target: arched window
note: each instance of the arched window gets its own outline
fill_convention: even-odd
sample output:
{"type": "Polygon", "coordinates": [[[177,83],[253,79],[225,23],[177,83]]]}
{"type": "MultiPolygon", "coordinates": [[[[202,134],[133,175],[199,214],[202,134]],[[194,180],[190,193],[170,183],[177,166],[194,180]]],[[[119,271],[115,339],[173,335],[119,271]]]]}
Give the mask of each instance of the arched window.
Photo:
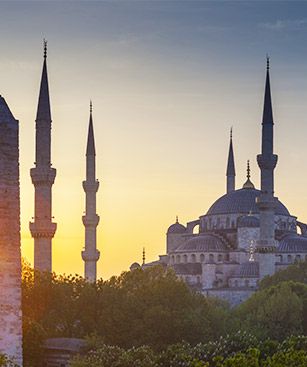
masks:
{"type": "Polygon", "coordinates": [[[229,228],[230,226],[230,219],[228,216],[226,219],[226,228],[229,228]]]}
{"type": "Polygon", "coordinates": [[[197,276],[197,283],[201,283],[201,279],[200,276],[197,276]]]}
{"type": "Polygon", "coordinates": [[[176,263],[180,263],[181,261],[181,256],[180,255],[176,255],[176,263]]]}
{"type": "Polygon", "coordinates": [[[217,228],[220,228],[220,217],[218,217],[217,220],[217,225],[216,223],[217,228]]]}
{"type": "Polygon", "coordinates": [[[222,260],[222,254],[219,254],[218,257],[218,261],[221,262],[222,260]]]}
{"type": "Polygon", "coordinates": [[[175,262],[175,258],[173,254],[171,257],[171,263],[174,264],[175,262]]]}
{"type": "Polygon", "coordinates": [[[214,255],[213,254],[209,254],[209,262],[214,262],[214,255]]]}
{"type": "Polygon", "coordinates": [[[249,287],[249,280],[245,280],[245,287],[249,287]]]}
{"type": "Polygon", "coordinates": [[[283,256],[281,255],[279,255],[279,262],[282,263],[283,263],[283,256]]]}
{"type": "Polygon", "coordinates": [[[234,283],[234,287],[238,287],[238,280],[235,280],[234,283]]]}
{"type": "Polygon", "coordinates": [[[193,254],[191,256],[191,262],[194,263],[196,262],[196,256],[197,255],[193,254]]]}
{"type": "Polygon", "coordinates": [[[290,255],[287,256],[288,263],[291,263],[292,261],[292,256],[290,255]]]}
{"type": "Polygon", "coordinates": [[[227,253],[225,256],[225,260],[228,261],[230,261],[230,255],[227,253]]]}
{"type": "Polygon", "coordinates": [[[187,263],[187,255],[185,255],[187,254],[183,255],[183,262],[186,263],[187,263]]]}
{"type": "Polygon", "coordinates": [[[200,256],[200,262],[204,262],[205,260],[205,256],[206,255],[202,254],[200,256]]]}
{"type": "Polygon", "coordinates": [[[295,258],[296,261],[300,261],[301,259],[301,255],[297,254],[295,258]]]}

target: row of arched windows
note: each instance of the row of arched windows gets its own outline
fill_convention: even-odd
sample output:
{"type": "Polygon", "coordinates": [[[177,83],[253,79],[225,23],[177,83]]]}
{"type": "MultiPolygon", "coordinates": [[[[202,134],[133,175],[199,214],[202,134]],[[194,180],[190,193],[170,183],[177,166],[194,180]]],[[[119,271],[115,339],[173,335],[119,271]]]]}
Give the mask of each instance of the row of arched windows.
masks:
{"type": "Polygon", "coordinates": [[[202,254],[192,254],[188,255],[186,254],[180,255],[182,254],[172,255],[171,258],[171,263],[192,263],[209,261],[210,262],[216,262],[229,261],[229,254],[206,254],[200,253],[202,254]]]}
{"type": "Polygon", "coordinates": [[[303,260],[307,261],[307,254],[305,255],[299,255],[301,254],[293,255],[290,254],[286,255],[278,255],[279,261],[281,263],[291,263],[297,261],[303,261],[303,260]]]}

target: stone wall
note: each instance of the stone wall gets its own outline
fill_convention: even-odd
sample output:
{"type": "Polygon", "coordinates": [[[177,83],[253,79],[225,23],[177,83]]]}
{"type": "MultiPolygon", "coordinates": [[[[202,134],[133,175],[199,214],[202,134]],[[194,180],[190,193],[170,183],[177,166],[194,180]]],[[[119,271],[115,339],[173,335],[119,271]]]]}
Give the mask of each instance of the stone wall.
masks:
{"type": "Polygon", "coordinates": [[[248,299],[255,291],[256,290],[246,288],[244,289],[229,289],[225,288],[223,289],[214,289],[208,290],[203,292],[206,296],[215,297],[225,300],[229,303],[231,307],[237,306],[238,305],[248,299]]]}
{"type": "Polygon", "coordinates": [[[0,298],[0,352],[14,358],[15,362],[22,367],[22,331],[21,308],[21,265],[20,242],[20,213],[19,190],[19,162],[18,139],[18,122],[14,119],[9,110],[4,100],[0,95],[0,298]]]}

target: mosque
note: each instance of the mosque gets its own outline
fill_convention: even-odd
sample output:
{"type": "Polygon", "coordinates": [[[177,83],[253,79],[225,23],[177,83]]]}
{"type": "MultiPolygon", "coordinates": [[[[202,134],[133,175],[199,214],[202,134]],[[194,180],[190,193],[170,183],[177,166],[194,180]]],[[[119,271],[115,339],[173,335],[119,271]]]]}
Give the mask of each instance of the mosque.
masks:
{"type": "MultiPolygon", "coordinates": [[[[277,163],[278,156],[273,153],[273,115],[271,98],[269,60],[267,58],[267,65],[262,126],[262,150],[257,159],[261,175],[260,190],[251,182],[249,162],[247,164],[247,179],[242,188],[236,189],[235,182],[235,166],[232,136],[231,131],[226,176],[226,193],[215,201],[204,215],[183,225],[178,220],[168,228],[166,236],[166,255],[160,256],[159,260],[151,263],[143,263],[142,267],[147,267],[159,264],[173,268],[177,275],[184,280],[193,288],[209,296],[214,296],[227,300],[232,306],[244,301],[257,289],[259,281],[266,275],[271,275],[277,271],[286,267],[296,261],[307,260],[307,224],[298,221],[296,216],[292,215],[283,203],[274,196],[274,169],[277,163]]],[[[133,263],[131,269],[138,268],[139,264],[133,263]]]]}

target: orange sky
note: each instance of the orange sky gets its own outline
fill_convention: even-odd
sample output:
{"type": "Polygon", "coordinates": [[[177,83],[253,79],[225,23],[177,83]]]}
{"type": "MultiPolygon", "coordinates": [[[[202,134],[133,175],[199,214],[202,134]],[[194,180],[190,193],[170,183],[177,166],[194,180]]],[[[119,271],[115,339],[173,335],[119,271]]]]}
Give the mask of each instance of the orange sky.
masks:
{"type": "Polygon", "coordinates": [[[187,9],[184,1],[175,9],[171,2],[139,3],[32,3],[13,5],[0,2],[0,33],[8,35],[1,40],[4,51],[0,57],[0,92],[6,99],[15,117],[20,120],[20,152],[22,253],[32,263],[33,243],[27,226],[34,212],[34,192],[29,173],[34,161],[35,116],[42,63],[42,38],[49,40],[48,63],[53,122],[52,139],[52,162],[57,171],[53,192],[53,211],[58,227],[53,243],[53,267],[56,272],[84,274],[81,253],[84,242],[84,228],[81,221],[85,198],[82,185],[85,175],[85,150],[90,98],[92,99],[97,159],[97,173],[100,183],[97,199],[97,211],[101,219],[98,229],[98,244],[101,254],[97,274],[105,278],[127,269],[132,262],[141,261],[142,247],[146,247],[147,260],[154,260],[165,251],[165,232],[177,215],[183,223],[204,214],[215,199],[224,194],[226,162],[230,126],[234,126],[234,144],[238,188],[245,182],[246,159],[251,159],[252,180],[259,188],[259,174],[255,158],[260,148],[261,117],[265,72],[265,54],[269,49],[272,62],[271,75],[275,123],[275,150],[279,157],[276,173],[276,194],[292,213],[307,222],[307,178],[305,166],[307,126],[306,121],[307,82],[301,75],[307,75],[307,64],[302,49],[293,41],[305,36],[306,29],[297,29],[301,13],[293,9],[291,20],[275,23],[287,13],[285,8],[271,5],[266,12],[255,5],[236,6],[195,3],[187,9]],[[244,14],[249,6],[256,10],[244,14]]]}

